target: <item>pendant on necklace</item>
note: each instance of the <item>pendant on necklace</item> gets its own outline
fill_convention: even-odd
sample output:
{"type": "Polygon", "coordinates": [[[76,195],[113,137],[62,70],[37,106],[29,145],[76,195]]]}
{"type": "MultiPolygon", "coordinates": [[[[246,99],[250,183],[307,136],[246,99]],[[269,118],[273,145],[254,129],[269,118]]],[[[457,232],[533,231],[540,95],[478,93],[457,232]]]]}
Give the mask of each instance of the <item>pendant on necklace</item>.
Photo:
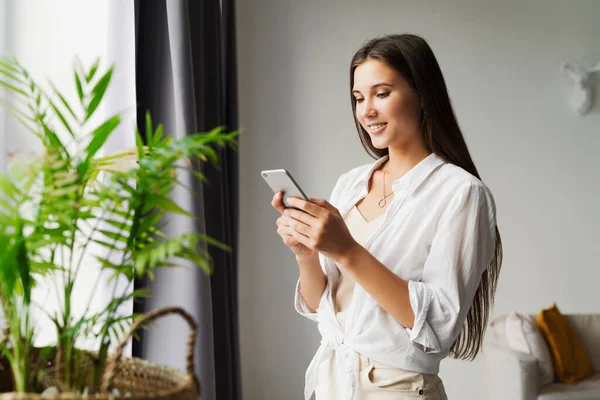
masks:
{"type": "Polygon", "coordinates": [[[386,204],[387,203],[386,198],[384,198],[380,200],[378,204],[380,208],[384,208],[386,204]]]}

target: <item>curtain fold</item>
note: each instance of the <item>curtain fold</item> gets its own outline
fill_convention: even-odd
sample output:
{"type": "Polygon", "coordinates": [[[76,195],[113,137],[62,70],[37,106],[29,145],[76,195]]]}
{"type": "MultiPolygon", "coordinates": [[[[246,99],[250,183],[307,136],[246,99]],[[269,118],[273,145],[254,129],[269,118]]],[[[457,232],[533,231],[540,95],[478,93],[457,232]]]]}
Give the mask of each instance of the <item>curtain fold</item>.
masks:
{"type": "MultiPolygon", "coordinates": [[[[219,355],[215,359],[215,371],[224,371],[216,374],[216,384],[218,392],[217,399],[241,399],[241,380],[239,368],[239,328],[237,288],[239,197],[239,159],[238,154],[229,150],[219,149],[220,172],[207,163],[203,165],[203,171],[210,183],[203,192],[205,209],[206,233],[232,246],[232,253],[218,252],[213,253],[215,264],[215,270],[211,279],[213,318],[214,346],[219,355]]],[[[231,0],[220,1],[190,1],[190,16],[199,17],[191,27],[193,64],[196,82],[196,103],[199,128],[203,131],[211,129],[218,125],[226,126],[229,131],[236,130],[238,126],[237,71],[235,36],[235,2],[231,0]]]]}
{"type": "MultiPolygon", "coordinates": [[[[234,1],[205,0],[197,1],[169,0],[135,1],[136,39],[136,91],[138,107],[138,125],[143,128],[146,109],[150,111],[154,121],[163,123],[167,132],[179,138],[193,132],[206,132],[218,126],[226,126],[229,132],[237,129],[237,79],[235,51],[234,1]]],[[[196,165],[208,178],[210,185],[204,185],[184,174],[179,178],[192,186],[194,195],[180,189],[174,191],[173,198],[197,217],[195,221],[170,216],[165,233],[195,230],[228,244],[232,249],[231,253],[208,247],[215,264],[214,273],[208,278],[197,266],[187,265],[182,268],[161,271],[152,282],[136,281],[135,287],[151,287],[152,297],[134,305],[134,311],[141,312],[167,305],[180,305],[193,314],[199,323],[200,330],[196,350],[197,373],[200,379],[203,399],[241,399],[241,383],[239,365],[237,297],[238,154],[228,149],[218,149],[219,161],[218,170],[208,164],[196,165]]],[[[133,346],[133,355],[184,369],[186,325],[176,319],[168,319],[144,332],[133,346]]]]}

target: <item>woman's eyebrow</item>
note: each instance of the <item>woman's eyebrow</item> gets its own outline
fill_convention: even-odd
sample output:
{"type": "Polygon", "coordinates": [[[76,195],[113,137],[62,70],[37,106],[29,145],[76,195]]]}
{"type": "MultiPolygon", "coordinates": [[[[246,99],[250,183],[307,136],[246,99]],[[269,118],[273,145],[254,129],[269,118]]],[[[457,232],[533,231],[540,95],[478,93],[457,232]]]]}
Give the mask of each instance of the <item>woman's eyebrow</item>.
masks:
{"type": "MultiPolygon", "coordinates": [[[[383,82],[375,84],[372,87],[371,85],[371,89],[375,89],[375,88],[383,86],[387,86],[392,87],[393,85],[383,82]]],[[[355,89],[351,92],[354,93],[359,93],[361,92],[355,89]]]]}

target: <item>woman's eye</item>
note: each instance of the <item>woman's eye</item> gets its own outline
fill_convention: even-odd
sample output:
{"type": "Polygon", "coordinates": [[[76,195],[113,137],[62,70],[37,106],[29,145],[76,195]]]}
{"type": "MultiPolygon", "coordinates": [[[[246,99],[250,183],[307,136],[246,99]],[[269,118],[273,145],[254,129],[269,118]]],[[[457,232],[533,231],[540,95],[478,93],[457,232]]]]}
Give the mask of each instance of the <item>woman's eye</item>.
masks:
{"type": "MultiPolygon", "coordinates": [[[[387,92],[385,92],[377,94],[377,97],[382,98],[388,97],[387,96],[391,93],[387,92]]],[[[361,103],[365,100],[362,98],[357,98],[355,99],[356,103],[361,103]]]]}

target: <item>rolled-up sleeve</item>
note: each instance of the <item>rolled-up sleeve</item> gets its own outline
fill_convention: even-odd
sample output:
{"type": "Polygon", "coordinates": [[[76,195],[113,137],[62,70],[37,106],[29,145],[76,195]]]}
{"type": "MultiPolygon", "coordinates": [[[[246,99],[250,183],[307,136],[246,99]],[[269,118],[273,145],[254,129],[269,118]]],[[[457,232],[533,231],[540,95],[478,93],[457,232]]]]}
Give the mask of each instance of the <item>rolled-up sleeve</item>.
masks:
{"type": "Polygon", "coordinates": [[[300,285],[300,280],[298,280],[296,287],[295,294],[295,298],[294,303],[296,311],[301,315],[313,321],[318,322],[318,314],[315,312],[311,312],[303,298],[300,285]]]}
{"type": "Polygon", "coordinates": [[[462,328],[483,273],[492,261],[495,251],[496,227],[495,206],[493,198],[485,185],[476,181],[454,192],[445,211],[441,217],[424,265],[421,281],[408,281],[410,303],[415,316],[412,329],[406,328],[410,340],[424,352],[431,353],[449,350],[462,328]]]}

